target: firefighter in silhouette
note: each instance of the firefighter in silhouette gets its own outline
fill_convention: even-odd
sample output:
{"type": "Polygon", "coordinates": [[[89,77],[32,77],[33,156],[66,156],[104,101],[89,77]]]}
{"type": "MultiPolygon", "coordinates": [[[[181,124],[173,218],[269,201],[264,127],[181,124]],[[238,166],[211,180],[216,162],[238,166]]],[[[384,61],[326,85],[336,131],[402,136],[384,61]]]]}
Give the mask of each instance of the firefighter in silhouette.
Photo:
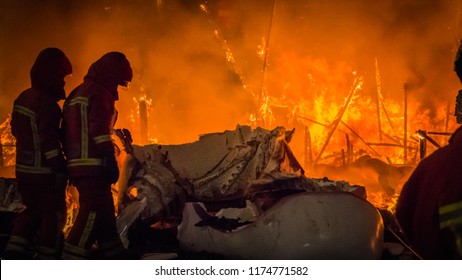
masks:
{"type": "Polygon", "coordinates": [[[462,84],[462,41],[461,41],[457,52],[456,55],[454,63],[454,70],[456,73],[458,77],[462,84]]]}
{"type": "MultiPolygon", "coordinates": [[[[403,187],[396,207],[396,216],[410,244],[423,259],[462,259],[462,129],[462,125],[452,135],[447,146],[439,149],[429,156],[421,161],[403,187]]],[[[462,83],[462,44],[455,59],[455,70],[462,83]]],[[[462,116],[462,108],[456,106],[456,116],[462,116]]]]}
{"type": "Polygon", "coordinates": [[[63,229],[66,217],[65,190],[67,183],[67,174],[66,165],[60,142],[60,125],[62,117],[62,111],[57,102],[65,98],[64,77],[72,73],[72,67],[70,61],[60,49],[54,48],[46,48],[39,53],[30,71],[31,83],[31,88],[22,92],[14,102],[11,124],[12,133],[16,139],[16,175],[19,193],[26,208],[18,215],[10,238],[5,249],[6,258],[24,259],[31,258],[35,252],[38,259],[54,259],[60,257],[63,235],[63,229]],[[31,250],[34,238],[38,238],[36,250],[31,250]]]}
{"type": "Polygon", "coordinates": [[[124,252],[124,248],[117,232],[114,205],[111,189],[111,185],[117,182],[119,174],[117,163],[115,157],[115,151],[111,136],[116,117],[115,102],[118,98],[118,87],[127,86],[132,79],[132,70],[130,64],[125,55],[119,52],[111,52],[104,55],[91,65],[83,83],[73,90],[64,103],[63,112],[63,127],[65,131],[64,146],[69,174],[71,181],[76,187],[79,194],[79,210],[74,224],[64,244],[63,259],[81,259],[100,258],[107,259],[120,258],[124,252]]]}
{"type": "MultiPolygon", "coordinates": [[[[458,77],[462,84],[462,40],[461,43],[459,47],[457,52],[456,57],[454,64],[454,69],[458,77]]],[[[462,90],[459,90],[456,100],[455,112],[456,120],[458,124],[462,124],[462,90]]]]}

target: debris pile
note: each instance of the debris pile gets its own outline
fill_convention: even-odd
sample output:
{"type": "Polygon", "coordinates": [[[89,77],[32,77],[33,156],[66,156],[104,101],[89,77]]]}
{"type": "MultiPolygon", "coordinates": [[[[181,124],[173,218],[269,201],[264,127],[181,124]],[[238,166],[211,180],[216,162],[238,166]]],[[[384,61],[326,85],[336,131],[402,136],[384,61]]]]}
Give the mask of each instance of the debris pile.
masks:
{"type": "MultiPolygon", "coordinates": [[[[339,191],[352,192],[365,198],[365,189],[361,186],[352,186],[344,181],[333,181],[326,178],[319,179],[305,177],[303,169],[291,151],[289,144],[294,131],[286,131],[283,127],[267,130],[260,128],[253,129],[248,126],[237,126],[236,130],[203,135],[196,142],[179,145],[160,145],[132,146],[123,139],[124,147],[131,147],[124,161],[119,190],[122,195],[120,211],[132,202],[146,198],[147,206],[141,218],[161,217],[176,210],[182,211],[181,201],[191,201],[202,202],[212,210],[217,211],[230,205],[244,207],[246,200],[254,201],[259,199],[308,191],[339,191]],[[180,204],[178,209],[171,208],[180,204]]],[[[271,205],[265,205],[265,210],[271,205]]]]}

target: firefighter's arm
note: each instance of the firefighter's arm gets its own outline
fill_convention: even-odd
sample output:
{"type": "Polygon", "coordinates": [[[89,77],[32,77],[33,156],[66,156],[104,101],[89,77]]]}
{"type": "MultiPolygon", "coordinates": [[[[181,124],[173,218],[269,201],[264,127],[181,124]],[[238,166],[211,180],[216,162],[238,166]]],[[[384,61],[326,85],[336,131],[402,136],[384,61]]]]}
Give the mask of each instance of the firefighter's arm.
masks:
{"type": "Polygon", "coordinates": [[[64,158],[60,141],[60,124],[62,116],[60,106],[56,103],[51,104],[43,104],[38,123],[38,132],[40,140],[41,149],[49,165],[55,173],[59,173],[66,174],[66,163],[64,158]]]}
{"type": "Polygon", "coordinates": [[[439,208],[439,214],[440,228],[446,238],[445,237],[446,242],[452,251],[456,259],[462,259],[462,200],[454,203],[444,205],[439,208]]]}

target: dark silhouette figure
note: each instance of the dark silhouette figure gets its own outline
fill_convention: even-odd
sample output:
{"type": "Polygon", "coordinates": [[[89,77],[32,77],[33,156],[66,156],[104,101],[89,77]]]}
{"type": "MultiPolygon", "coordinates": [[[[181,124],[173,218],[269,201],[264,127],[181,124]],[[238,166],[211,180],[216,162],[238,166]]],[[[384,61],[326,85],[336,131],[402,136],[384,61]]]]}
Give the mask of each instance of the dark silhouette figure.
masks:
{"type": "MultiPolygon", "coordinates": [[[[403,187],[397,204],[396,217],[412,247],[423,259],[462,259],[462,127],[459,127],[451,137],[447,146],[442,147],[426,158],[421,161],[403,187]]],[[[462,44],[455,59],[455,70],[462,83],[462,44]]],[[[456,107],[456,116],[462,116],[462,108],[456,107]]]]}
{"type": "Polygon", "coordinates": [[[60,125],[62,117],[62,111],[57,102],[65,98],[64,83],[64,77],[72,73],[72,67],[70,61],[62,51],[56,48],[48,48],[41,51],[35,61],[30,71],[31,82],[32,86],[21,93],[14,102],[11,124],[12,133],[16,139],[16,176],[19,190],[25,210],[19,213],[6,248],[5,253],[7,258],[22,259],[32,258],[35,253],[37,258],[44,259],[52,259],[59,258],[62,246],[63,232],[62,232],[66,218],[65,189],[67,185],[67,173],[65,160],[62,152],[60,140],[60,125]],[[31,250],[35,237],[37,237],[37,249],[31,250]]]}
{"type": "MultiPolygon", "coordinates": [[[[461,43],[459,47],[457,52],[456,57],[454,64],[454,69],[458,77],[462,84],[462,40],[461,43]]],[[[456,101],[455,112],[456,120],[458,124],[462,124],[462,90],[459,90],[458,94],[456,97],[456,101]]]]}
{"type": "Polygon", "coordinates": [[[106,54],[91,65],[83,83],[73,90],[66,100],[63,108],[65,137],[64,145],[70,179],[78,190],[80,208],[74,224],[64,245],[63,258],[68,259],[81,259],[102,258],[106,259],[119,258],[124,252],[124,248],[117,232],[114,205],[111,189],[111,185],[117,182],[119,174],[118,168],[114,153],[115,151],[111,136],[116,117],[115,102],[118,98],[118,86],[127,86],[132,79],[132,70],[129,62],[123,53],[111,52],[106,54]]]}

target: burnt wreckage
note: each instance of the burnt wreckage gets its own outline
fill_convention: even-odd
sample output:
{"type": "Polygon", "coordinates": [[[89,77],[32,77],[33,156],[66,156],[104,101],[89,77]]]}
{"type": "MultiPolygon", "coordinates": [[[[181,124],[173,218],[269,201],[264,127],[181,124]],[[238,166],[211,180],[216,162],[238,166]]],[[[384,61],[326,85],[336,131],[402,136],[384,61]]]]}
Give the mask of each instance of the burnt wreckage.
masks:
{"type": "Polygon", "coordinates": [[[133,223],[144,222],[151,224],[162,222],[177,229],[177,239],[182,250],[194,252],[208,252],[235,259],[380,259],[384,249],[384,224],[380,212],[367,200],[365,188],[342,181],[333,181],[326,178],[318,179],[305,177],[303,169],[292,153],[288,144],[294,132],[281,127],[270,130],[238,125],[235,130],[203,135],[199,140],[192,143],[177,145],[132,145],[129,132],[125,130],[116,130],[122,148],[118,159],[123,162],[119,181],[117,185],[119,210],[117,223],[120,234],[126,246],[137,237],[129,237],[127,233],[133,223]]]}
{"type": "MultiPolygon", "coordinates": [[[[141,251],[146,255],[150,253],[173,253],[158,258],[182,258],[181,253],[187,252],[189,258],[206,251],[205,258],[260,259],[379,259],[389,249],[384,241],[389,225],[393,225],[394,217],[378,209],[366,200],[366,190],[364,186],[352,185],[345,181],[334,181],[327,178],[308,178],[288,145],[294,133],[281,126],[271,130],[238,125],[235,130],[203,135],[195,142],[178,145],[133,145],[129,131],[117,130],[115,140],[121,172],[118,183],[114,187],[114,196],[117,207],[117,226],[122,240],[127,248],[141,251]],[[163,248],[151,248],[142,239],[156,231],[165,231],[174,242],[163,244],[163,248]]],[[[23,208],[14,178],[0,178],[0,187],[2,223],[2,245],[7,241],[16,212],[23,208]]],[[[74,187],[69,186],[67,199],[68,207],[68,221],[64,231],[68,231],[78,210],[77,195],[74,187]]]]}

